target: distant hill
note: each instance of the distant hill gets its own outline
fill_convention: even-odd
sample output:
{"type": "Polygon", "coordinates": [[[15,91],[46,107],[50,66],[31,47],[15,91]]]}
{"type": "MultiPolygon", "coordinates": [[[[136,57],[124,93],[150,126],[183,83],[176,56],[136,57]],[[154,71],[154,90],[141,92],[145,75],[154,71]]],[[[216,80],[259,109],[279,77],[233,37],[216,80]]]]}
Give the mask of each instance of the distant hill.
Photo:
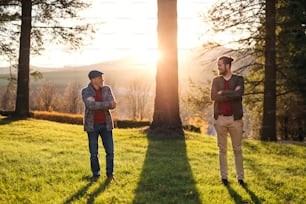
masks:
{"type": "MultiPolygon", "coordinates": [[[[156,67],[145,63],[131,57],[126,57],[121,59],[103,62],[95,64],[82,66],[67,66],[60,68],[55,67],[53,68],[48,68],[31,66],[31,70],[42,72],[44,79],[36,81],[31,78],[31,84],[33,87],[40,85],[46,81],[51,81],[61,87],[65,87],[69,81],[79,81],[83,86],[87,86],[88,80],[87,75],[90,70],[97,69],[105,73],[106,84],[114,84],[118,87],[125,87],[129,81],[137,79],[145,80],[151,83],[155,83],[155,79],[156,67]]],[[[180,86],[184,86],[188,85],[188,79],[191,79],[195,81],[206,81],[210,79],[214,76],[213,71],[217,71],[216,66],[216,58],[225,53],[235,58],[236,54],[231,49],[213,44],[208,44],[202,46],[196,47],[179,54],[179,74],[180,86]]],[[[9,68],[0,67],[0,87],[8,83],[5,78],[9,73],[9,68]]]]}
{"type": "MultiPolygon", "coordinates": [[[[138,77],[144,79],[149,80],[153,82],[155,78],[155,68],[151,67],[147,64],[142,64],[138,62],[135,59],[128,57],[117,60],[104,62],[95,64],[83,66],[67,66],[60,68],[47,68],[41,67],[31,66],[31,70],[38,71],[43,74],[43,79],[37,80],[31,79],[31,85],[34,87],[43,83],[46,81],[52,81],[57,85],[61,87],[66,87],[67,83],[73,81],[77,81],[84,86],[88,84],[88,72],[94,69],[102,71],[105,75],[106,83],[110,82],[122,85],[131,80],[138,77]]],[[[9,68],[2,67],[0,70],[0,86],[6,85],[7,81],[6,79],[9,75],[9,68]]]]}

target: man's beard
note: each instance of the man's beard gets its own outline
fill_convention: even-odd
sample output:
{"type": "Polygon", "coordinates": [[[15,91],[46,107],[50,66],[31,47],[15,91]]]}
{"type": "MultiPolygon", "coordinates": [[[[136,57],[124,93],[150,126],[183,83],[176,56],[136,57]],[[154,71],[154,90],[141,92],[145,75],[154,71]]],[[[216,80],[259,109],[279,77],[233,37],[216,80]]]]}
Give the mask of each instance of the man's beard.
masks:
{"type": "Polygon", "coordinates": [[[225,76],[227,73],[227,71],[225,70],[221,71],[219,71],[219,75],[225,76]]]}

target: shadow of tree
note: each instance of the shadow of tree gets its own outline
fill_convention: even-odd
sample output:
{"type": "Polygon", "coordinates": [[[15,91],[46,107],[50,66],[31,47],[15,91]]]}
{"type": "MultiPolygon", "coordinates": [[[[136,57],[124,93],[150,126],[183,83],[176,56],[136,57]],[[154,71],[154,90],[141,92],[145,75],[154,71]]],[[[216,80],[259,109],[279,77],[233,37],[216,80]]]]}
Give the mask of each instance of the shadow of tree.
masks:
{"type": "Polygon", "coordinates": [[[135,197],[133,203],[201,203],[195,184],[186,153],[186,148],[185,139],[173,138],[166,138],[154,136],[147,134],[148,142],[148,148],[137,188],[135,192],[135,197]]]}
{"type": "Polygon", "coordinates": [[[0,125],[4,125],[9,124],[13,122],[12,120],[6,117],[5,118],[1,118],[0,121],[0,125]]]}

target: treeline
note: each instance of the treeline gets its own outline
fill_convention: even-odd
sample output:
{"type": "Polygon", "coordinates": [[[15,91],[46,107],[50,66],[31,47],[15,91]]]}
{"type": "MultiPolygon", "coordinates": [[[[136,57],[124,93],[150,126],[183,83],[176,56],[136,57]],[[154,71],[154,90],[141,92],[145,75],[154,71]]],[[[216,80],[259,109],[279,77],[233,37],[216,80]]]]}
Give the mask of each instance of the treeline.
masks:
{"type": "MultiPolygon", "coordinates": [[[[71,81],[67,83],[66,87],[63,88],[58,86],[55,82],[50,81],[46,81],[37,86],[32,86],[30,90],[30,111],[38,111],[57,112],[73,114],[83,114],[84,110],[84,105],[81,96],[81,89],[85,87],[77,81],[71,81]]],[[[114,117],[124,120],[147,121],[151,119],[153,111],[153,102],[152,85],[144,80],[134,79],[127,83],[126,88],[116,88],[115,83],[112,87],[117,101],[118,101],[118,107],[113,111],[114,117]]],[[[0,87],[0,110],[7,111],[14,111],[16,102],[16,81],[13,76],[12,78],[8,79],[8,83],[5,87],[0,87]]]]}
{"type": "MultiPolygon", "coordinates": [[[[50,111],[49,112],[53,111],[67,113],[71,113],[75,114],[82,113],[84,108],[81,99],[80,92],[81,86],[78,82],[74,81],[68,83],[63,93],[60,90],[56,85],[56,84],[50,81],[47,81],[40,86],[30,90],[30,110],[46,111],[50,111]]],[[[15,110],[16,94],[16,84],[13,80],[8,83],[7,87],[1,87],[1,104],[0,109],[2,110],[11,111],[15,110]]]]}
{"type": "MultiPolygon", "coordinates": [[[[30,103],[31,117],[35,118],[59,122],[75,124],[82,124],[84,107],[81,96],[81,89],[84,87],[77,81],[70,81],[64,88],[50,81],[46,81],[37,86],[33,86],[30,90],[30,103]]],[[[131,128],[149,126],[153,112],[154,96],[153,91],[154,85],[145,80],[141,80],[137,78],[129,80],[124,91],[122,87],[116,87],[116,82],[113,80],[110,82],[119,105],[117,107],[113,112],[115,127],[122,128],[131,128]]],[[[197,116],[197,112],[193,112],[190,108],[188,102],[184,99],[188,96],[184,95],[180,104],[182,108],[181,115],[183,122],[183,129],[190,131],[214,134],[214,132],[206,121],[197,116]]],[[[15,110],[16,92],[16,82],[12,76],[5,87],[0,87],[0,114],[9,115],[15,110]]]]}

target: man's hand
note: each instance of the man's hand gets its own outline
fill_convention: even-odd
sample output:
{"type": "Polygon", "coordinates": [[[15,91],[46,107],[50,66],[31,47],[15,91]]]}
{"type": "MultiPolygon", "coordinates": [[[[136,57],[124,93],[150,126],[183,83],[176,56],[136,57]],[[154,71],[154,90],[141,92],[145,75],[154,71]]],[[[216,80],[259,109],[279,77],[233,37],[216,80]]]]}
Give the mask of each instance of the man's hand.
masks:
{"type": "Polygon", "coordinates": [[[88,97],[87,99],[88,101],[95,102],[95,98],[93,97],[88,97]]]}
{"type": "Polygon", "coordinates": [[[114,101],[113,100],[110,104],[110,108],[112,109],[116,108],[116,104],[118,104],[114,101]]]}
{"type": "MultiPolygon", "coordinates": [[[[110,107],[108,108],[112,109],[116,108],[116,104],[118,104],[114,101],[111,101],[110,103],[110,107]]],[[[95,102],[95,98],[93,97],[88,97],[87,100],[91,102],[95,102]]]]}
{"type": "Polygon", "coordinates": [[[240,86],[236,86],[235,91],[241,90],[240,89],[241,87],[240,86]]]}
{"type": "Polygon", "coordinates": [[[222,94],[222,90],[221,90],[216,93],[220,95],[222,94]]]}

